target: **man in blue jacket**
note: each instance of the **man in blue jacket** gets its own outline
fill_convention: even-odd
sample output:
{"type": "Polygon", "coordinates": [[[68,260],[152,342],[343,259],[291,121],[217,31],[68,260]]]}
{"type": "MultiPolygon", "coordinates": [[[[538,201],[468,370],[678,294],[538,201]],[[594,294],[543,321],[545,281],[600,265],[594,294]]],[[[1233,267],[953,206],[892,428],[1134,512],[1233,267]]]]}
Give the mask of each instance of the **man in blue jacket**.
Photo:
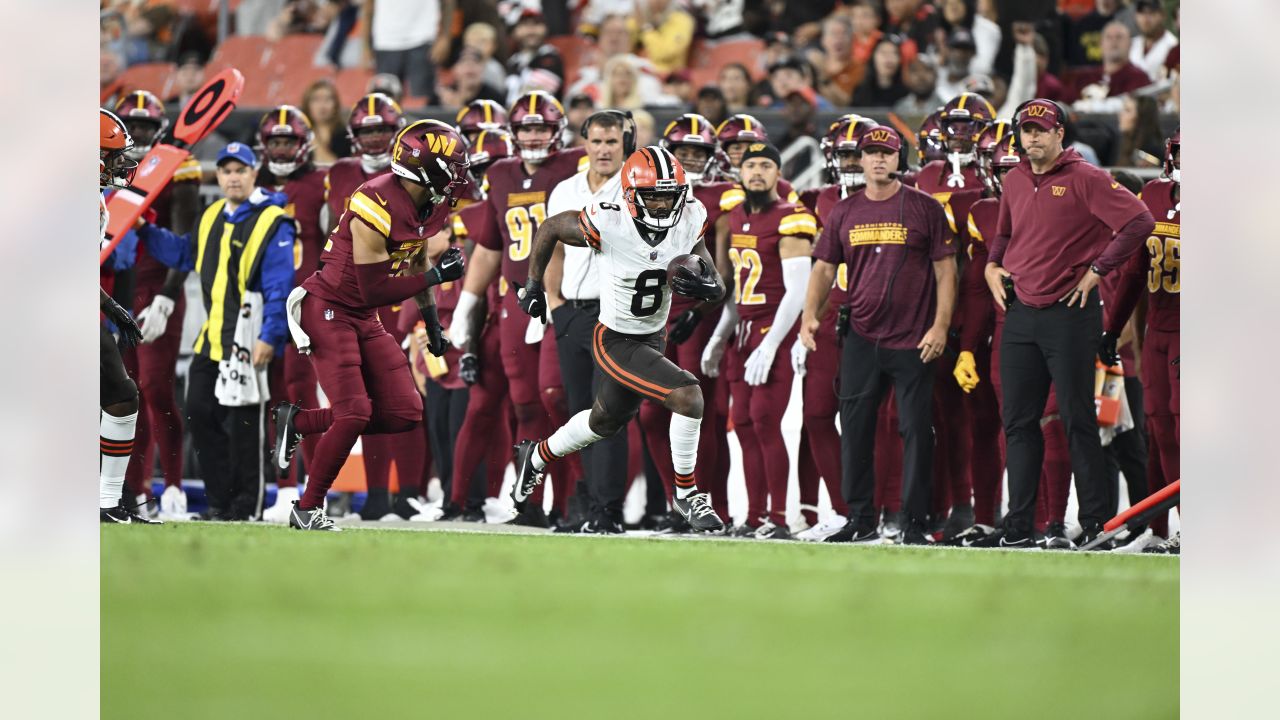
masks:
{"type": "MultiPolygon", "coordinates": [[[[195,354],[188,374],[187,417],[206,489],[209,519],[246,520],[259,518],[268,470],[265,464],[267,435],[262,421],[267,400],[247,406],[223,406],[215,396],[220,363],[234,351],[249,352],[253,366],[261,370],[283,349],[288,336],[285,302],[293,286],[296,225],[285,211],[286,195],[255,187],[257,158],[247,145],[232,142],[217,155],[217,180],[224,197],[207,207],[198,220],[195,242],[165,245],[180,248],[183,257],[156,257],[164,264],[181,269],[194,269],[201,278],[203,302],[207,315],[193,348],[195,354]],[[235,347],[234,335],[246,293],[262,294],[262,326],[252,349],[235,347]]],[[[140,232],[144,241],[154,233],[169,233],[161,228],[146,225],[140,232]]]]}

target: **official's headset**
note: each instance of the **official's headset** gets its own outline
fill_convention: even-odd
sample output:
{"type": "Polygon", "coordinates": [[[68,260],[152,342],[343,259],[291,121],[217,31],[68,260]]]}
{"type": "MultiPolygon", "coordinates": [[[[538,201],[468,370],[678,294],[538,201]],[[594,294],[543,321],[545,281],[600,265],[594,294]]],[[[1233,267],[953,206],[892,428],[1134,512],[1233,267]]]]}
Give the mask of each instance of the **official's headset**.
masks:
{"type": "Polygon", "coordinates": [[[624,111],[613,109],[605,109],[593,113],[585,120],[580,128],[579,134],[584,140],[588,137],[588,132],[593,123],[605,116],[612,116],[621,120],[623,127],[622,145],[625,159],[630,157],[636,150],[636,137],[638,133],[638,127],[631,111],[624,111]]]}

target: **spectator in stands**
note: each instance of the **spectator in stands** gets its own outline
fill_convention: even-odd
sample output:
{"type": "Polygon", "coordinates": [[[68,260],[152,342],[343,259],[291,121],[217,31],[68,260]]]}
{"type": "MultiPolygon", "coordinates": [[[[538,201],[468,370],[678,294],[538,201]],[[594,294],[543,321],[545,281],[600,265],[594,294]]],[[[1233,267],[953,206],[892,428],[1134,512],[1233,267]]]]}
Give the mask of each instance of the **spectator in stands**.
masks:
{"type": "Polygon", "coordinates": [[[678,7],[669,0],[635,0],[635,17],[640,29],[639,34],[640,44],[648,58],[659,74],[663,75],[687,67],[689,49],[694,36],[695,24],[694,18],[686,11],[678,7]]]}
{"type": "MultiPolygon", "coordinates": [[[[801,56],[792,56],[773,66],[770,70],[768,91],[758,96],[755,104],[780,109],[786,106],[788,96],[804,88],[813,89],[814,70],[801,56]]],[[[833,105],[825,98],[817,95],[815,90],[816,101],[820,109],[825,110],[833,109],[833,105]]]]}
{"type": "Polygon", "coordinates": [[[1164,134],[1159,123],[1159,108],[1157,102],[1152,97],[1137,97],[1127,96],[1122,99],[1123,105],[1117,117],[1121,138],[1117,155],[1114,161],[1114,165],[1141,167],[1159,167],[1163,164],[1164,142],[1164,134]]]}
{"type": "Polygon", "coordinates": [[[939,26],[939,15],[933,5],[924,3],[923,0],[885,0],[884,5],[885,14],[881,26],[886,33],[899,35],[906,39],[902,44],[906,53],[912,56],[918,51],[928,50],[935,39],[935,31],[939,26]]]}
{"type": "Polygon", "coordinates": [[[302,34],[323,34],[346,4],[348,0],[288,0],[282,10],[268,25],[264,34],[268,40],[275,42],[287,35],[302,34]]]}
{"type": "MultiPolygon", "coordinates": [[[[758,71],[767,76],[770,68],[790,57],[793,53],[793,48],[790,37],[786,33],[780,32],[770,32],[765,35],[765,51],[756,59],[758,71]]],[[[756,84],[755,90],[756,94],[768,92],[768,77],[756,84]]]]}
{"type": "Polygon", "coordinates": [[[872,53],[883,34],[880,29],[881,17],[876,7],[871,4],[871,0],[857,0],[849,12],[853,28],[852,51],[855,64],[864,69],[870,62],[872,53]]]}
{"type": "Polygon", "coordinates": [[[896,103],[893,108],[895,113],[904,117],[924,118],[946,102],[936,92],[937,74],[932,59],[927,55],[918,55],[906,68],[904,81],[909,93],[896,103]]]}
{"type": "Polygon", "coordinates": [[[694,12],[705,19],[705,34],[708,39],[719,39],[745,33],[744,16],[745,0],[690,0],[689,5],[694,12]]]}
{"type": "Polygon", "coordinates": [[[585,139],[581,137],[580,130],[588,117],[596,111],[597,106],[594,100],[589,94],[580,93],[570,97],[566,105],[566,119],[568,132],[572,140],[571,146],[585,146],[585,139]]]}
{"type": "Polygon", "coordinates": [[[661,81],[649,61],[634,54],[635,42],[626,17],[621,15],[609,15],[601,22],[595,62],[580,69],[579,78],[569,89],[570,96],[579,92],[587,92],[600,101],[606,76],[604,70],[606,63],[616,57],[624,57],[638,73],[639,94],[641,98],[652,98],[662,95],[661,81]]]}
{"type": "Polygon", "coordinates": [[[236,9],[235,28],[238,35],[265,35],[273,20],[278,17],[289,0],[242,0],[236,9]]]}
{"type": "MultiPolygon", "coordinates": [[[[1166,56],[1162,72],[1160,77],[1173,77],[1180,72],[1180,44],[1172,47],[1166,56]]],[[[1174,21],[1174,29],[1180,32],[1180,6],[1175,8],[1174,21]]]]}
{"type": "Polygon", "coordinates": [[[398,77],[392,74],[386,73],[380,73],[371,77],[365,89],[365,94],[379,92],[387,95],[398,103],[402,102],[403,94],[403,85],[398,77]]]}
{"type": "Polygon", "coordinates": [[[524,93],[534,90],[543,90],[557,96],[561,95],[565,79],[564,63],[559,51],[553,46],[545,43],[547,28],[541,9],[525,6],[513,18],[509,18],[509,32],[514,48],[507,62],[506,105],[510,105],[524,93]]]}
{"type": "Polygon", "coordinates": [[[428,98],[429,104],[435,104],[434,92],[436,68],[446,60],[450,51],[450,24],[441,18],[452,18],[455,0],[364,0],[362,20],[367,59],[379,73],[385,72],[397,75],[407,87],[409,96],[428,98]]]}
{"type": "Polygon", "coordinates": [[[100,51],[100,107],[114,108],[116,103],[126,93],[120,78],[125,68],[124,57],[108,48],[104,47],[100,51]]]}
{"type": "Polygon", "coordinates": [[[505,103],[506,96],[503,90],[487,84],[484,79],[485,59],[479,50],[469,47],[464,47],[453,67],[453,80],[450,85],[438,87],[438,94],[441,104],[451,107],[461,107],[476,99],[489,99],[501,104],[505,103]]]}
{"type": "Polygon", "coordinates": [[[976,52],[976,46],[972,33],[963,29],[956,29],[948,38],[941,53],[942,68],[938,74],[937,93],[945,102],[963,92],[965,80],[971,75],[970,68],[976,52]]]}
{"type": "Polygon", "coordinates": [[[837,0],[806,0],[802,2],[768,3],[773,17],[769,27],[788,34],[791,38],[793,48],[803,47],[819,37],[821,31],[820,22],[836,9],[837,0]]]}
{"type": "Polygon", "coordinates": [[[694,96],[691,73],[686,69],[670,72],[665,79],[664,86],[664,93],[683,109],[688,110],[692,105],[694,96]]]}
{"type": "MultiPolygon", "coordinates": [[[[494,26],[487,23],[476,22],[469,25],[463,33],[462,38],[462,46],[473,48],[479,51],[484,59],[484,70],[483,75],[485,84],[497,88],[505,88],[507,73],[502,63],[497,59],[498,45],[498,34],[494,26]]],[[[505,106],[505,97],[498,101],[505,106]]]]}
{"type": "Polygon", "coordinates": [[[707,85],[700,89],[696,98],[694,111],[706,118],[718,127],[731,113],[725,96],[720,87],[712,85],[707,85]]]}
{"type": "Polygon", "coordinates": [[[863,67],[854,61],[853,50],[853,24],[846,14],[834,14],[823,21],[819,47],[810,49],[808,53],[809,62],[816,67],[818,74],[817,88],[832,105],[848,106],[854,91],[862,79],[863,67]]]}
{"type": "Polygon", "coordinates": [[[199,55],[195,53],[187,53],[179,59],[173,79],[173,94],[164,100],[165,104],[170,107],[179,108],[184,107],[206,80],[204,63],[199,55]]]}
{"type": "Polygon", "coordinates": [[[744,111],[750,104],[752,88],[752,79],[746,66],[740,63],[728,63],[720,68],[717,78],[717,86],[722,94],[722,98],[730,114],[744,111]]]}
{"type": "Polygon", "coordinates": [[[1136,20],[1139,33],[1131,42],[1130,61],[1145,71],[1152,81],[1160,80],[1164,74],[1163,70],[1168,54],[1179,42],[1177,37],[1167,29],[1164,9],[1161,3],[1156,0],[1139,0],[1135,5],[1136,20]]]}
{"type": "MultiPolygon", "coordinates": [[[[815,118],[818,108],[818,96],[812,87],[805,86],[788,94],[782,109],[782,115],[787,124],[787,128],[783,136],[775,143],[785,158],[791,146],[798,144],[817,147],[814,137],[816,133],[815,118]]],[[[814,158],[813,153],[794,151],[794,156],[784,161],[781,169],[783,177],[795,179],[812,165],[814,158]]]]}
{"type": "Polygon", "coordinates": [[[902,79],[902,55],[901,42],[897,36],[887,34],[876,46],[872,56],[871,68],[865,75],[862,83],[855,92],[852,102],[855,107],[890,107],[909,93],[902,79]]]}
{"type": "Polygon", "coordinates": [[[1122,103],[1117,97],[1149,85],[1151,80],[1147,73],[1128,60],[1131,43],[1130,33],[1122,23],[1113,21],[1104,28],[1102,35],[1103,63],[1101,67],[1081,73],[1079,99],[1075,105],[1077,109],[1089,112],[1118,112],[1122,103]]]}
{"type": "Polygon", "coordinates": [[[1047,41],[1042,35],[1036,34],[1034,23],[1019,21],[1011,24],[1014,41],[1013,69],[1006,99],[1003,104],[993,104],[998,110],[998,117],[1004,118],[1011,117],[1019,105],[1037,97],[1058,101],[1066,101],[1066,90],[1056,76],[1048,72],[1049,48],[1047,41]]]}
{"type": "Polygon", "coordinates": [[[604,82],[601,87],[600,100],[601,107],[625,110],[633,110],[641,107],[646,103],[640,92],[639,73],[626,56],[616,56],[605,63],[603,72],[604,82]]]}
{"type": "Polygon", "coordinates": [[[941,0],[939,4],[942,12],[940,27],[948,34],[944,37],[949,37],[957,30],[963,29],[971,34],[975,47],[975,53],[970,62],[969,75],[992,75],[996,55],[1000,47],[1002,35],[1000,27],[993,21],[977,13],[977,0],[941,0]]]}
{"type": "Polygon", "coordinates": [[[330,165],[338,159],[350,155],[351,147],[345,131],[346,115],[333,82],[325,77],[313,82],[304,92],[299,107],[311,122],[315,134],[313,156],[314,162],[318,165],[330,165]]]}
{"type": "Polygon", "coordinates": [[[657,141],[655,120],[651,114],[643,109],[636,109],[632,111],[633,113],[633,118],[636,124],[636,139],[637,147],[641,147],[654,144],[657,141]]]}
{"type": "Polygon", "coordinates": [[[1101,36],[1102,29],[1115,18],[1119,0],[1096,0],[1094,10],[1075,21],[1069,23],[1066,29],[1065,56],[1066,66],[1074,68],[1091,67],[1100,65],[1102,61],[1101,36]]]}

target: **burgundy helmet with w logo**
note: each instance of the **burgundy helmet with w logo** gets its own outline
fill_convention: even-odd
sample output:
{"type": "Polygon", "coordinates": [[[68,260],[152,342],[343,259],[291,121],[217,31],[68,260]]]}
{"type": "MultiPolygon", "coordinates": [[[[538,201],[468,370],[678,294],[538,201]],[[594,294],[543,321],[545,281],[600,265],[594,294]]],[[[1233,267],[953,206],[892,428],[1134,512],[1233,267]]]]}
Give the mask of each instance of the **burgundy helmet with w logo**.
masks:
{"type": "Polygon", "coordinates": [[[396,137],[392,152],[391,168],[394,174],[429,189],[433,204],[437,204],[446,199],[453,205],[464,191],[468,183],[468,144],[452,126],[436,120],[427,119],[418,121],[402,129],[396,137]]]}
{"type": "Polygon", "coordinates": [[[699,166],[695,167],[686,162],[685,171],[690,181],[695,183],[713,181],[715,166],[714,160],[718,145],[714,125],[704,117],[696,113],[686,113],[671,121],[665,129],[660,142],[662,147],[674,153],[681,147],[693,148],[705,151],[705,158],[699,166]]]}
{"type": "Polygon", "coordinates": [[[143,90],[137,90],[126,95],[119,100],[115,108],[115,114],[123,121],[134,141],[134,145],[126,154],[131,160],[140,161],[161,137],[170,123],[165,114],[165,106],[153,93],[143,90]]]}
{"type": "Polygon", "coordinates": [[[311,122],[299,108],[291,105],[281,105],[265,113],[258,125],[258,153],[264,157],[268,168],[273,175],[281,178],[289,176],[310,159],[314,138],[311,122]]]}
{"type": "Polygon", "coordinates": [[[512,105],[508,115],[510,129],[515,137],[517,147],[523,160],[533,164],[540,163],[561,148],[564,130],[567,126],[567,120],[562,106],[556,98],[545,91],[535,90],[526,93],[518,98],[512,105]],[[550,139],[544,142],[523,142],[519,139],[521,128],[546,127],[551,129],[550,139]]]}
{"type": "Polygon", "coordinates": [[[347,134],[354,150],[361,155],[366,164],[375,170],[385,168],[390,161],[390,151],[396,132],[404,127],[406,121],[399,105],[388,95],[378,92],[366,94],[353,106],[347,126],[347,134]]]}

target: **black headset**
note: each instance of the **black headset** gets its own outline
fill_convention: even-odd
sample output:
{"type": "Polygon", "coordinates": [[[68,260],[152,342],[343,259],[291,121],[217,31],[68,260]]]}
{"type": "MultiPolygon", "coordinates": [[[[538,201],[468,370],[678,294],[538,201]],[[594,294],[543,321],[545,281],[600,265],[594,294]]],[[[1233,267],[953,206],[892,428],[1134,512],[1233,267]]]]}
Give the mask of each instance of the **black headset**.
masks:
{"type": "Polygon", "coordinates": [[[638,128],[631,111],[624,111],[613,109],[608,109],[595,112],[584,121],[580,129],[580,136],[586,140],[589,129],[593,123],[604,116],[613,116],[621,120],[623,124],[623,130],[622,143],[625,157],[629,157],[636,149],[636,137],[638,133],[638,128]]]}
{"type": "Polygon", "coordinates": [[[1018,121],[1018,117],[1022,110],[1029,104],[1038,100],[1050,102],[1056,107],[1058,113],[1055,127],[1064,129],[1064,146],[1067,142],[1066,136],[1068,132],[1067,125],[1069,121],[1069,114],[1067,109],[1061,102],[1054,100],[1049,100],[1042,98],[1033,98],[1022,103],[1016,108],[1013,114],[1013,128],[1015,144],[1019,151],[1025,151],[1021,144],[1018,121]]]}

